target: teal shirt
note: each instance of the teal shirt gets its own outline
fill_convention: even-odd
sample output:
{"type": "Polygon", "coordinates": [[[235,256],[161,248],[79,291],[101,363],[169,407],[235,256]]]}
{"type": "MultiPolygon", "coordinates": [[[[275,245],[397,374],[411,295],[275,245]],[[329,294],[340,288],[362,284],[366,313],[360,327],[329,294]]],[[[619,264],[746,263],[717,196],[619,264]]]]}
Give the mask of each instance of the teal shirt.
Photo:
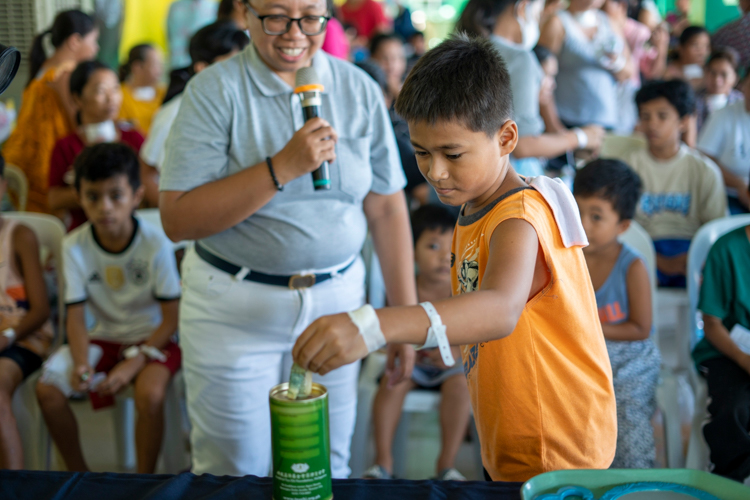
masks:
{"type": "MultiPolygon", "coordinates": [[[[723,236],[714,244],[709,253],[703,273],[703,282],[701,287],[698,308],[705,314],[720,318],[729,332],[738,323],[750,329],[750,246],[745,227],[741,227],[723,236]]],[[[706,361],[723,355],[704,337],[695,347],[692,354],[694,362],[698,365],[706,361]]]]}

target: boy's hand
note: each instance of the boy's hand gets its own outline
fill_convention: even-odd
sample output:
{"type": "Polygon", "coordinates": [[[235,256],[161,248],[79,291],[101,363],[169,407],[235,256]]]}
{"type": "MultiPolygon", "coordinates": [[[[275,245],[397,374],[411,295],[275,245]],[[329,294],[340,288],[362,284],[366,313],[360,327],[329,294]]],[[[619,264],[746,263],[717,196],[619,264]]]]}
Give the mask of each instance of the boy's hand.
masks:
{"type": "Polygon", "coordinates": [[[415,364],[416,352],[413,346],[406,344],[388,344],[387,349],[388,354],[385,375],[388,381],[388,387],[391,388],[403,381],[410,379],[415,364]],[[400,362],[396,365],[396,359],[400,362]]]}
{"type": "Polygon", "coordinates": [[[86,392],[89,388],[91,376],[93,377],[94,371],[90,365],[86,364],[80,364],[75,367],[71,373],[71,388],[76,392],[86,392]]]}
{"type": "Polygon", "coordinates": [[[133,358],[122,361],[115,366],[109,373],[107,378],[97,387],[96,391],[103,395],[114,395],[119,392],[134,379],[137,374],[146,366],[146,357],[141,353],[133,358]]]}
{"type": "Polygon", "coordinates": [[[369,353],[364,339],[346,312],[334,315],[321,317],[312,323],[300,336],[297,340],[292,351],[294,361],[302,368],[324,375],[335,369],[363,358],[369,353]]]}
{"type": "MultiPolygon", "coordinates": [[[[438,368],[442,370],[446,370],[454,367],[448,367],[443,361],[442,356],[438,348],[430,349],[424,351],[424,357],[427,363],[438,368]]],[[[451,351],[455,361],[458,363],[461,361],[461,357],[460,348],[456,346],[452,346],[451,351]]]]}

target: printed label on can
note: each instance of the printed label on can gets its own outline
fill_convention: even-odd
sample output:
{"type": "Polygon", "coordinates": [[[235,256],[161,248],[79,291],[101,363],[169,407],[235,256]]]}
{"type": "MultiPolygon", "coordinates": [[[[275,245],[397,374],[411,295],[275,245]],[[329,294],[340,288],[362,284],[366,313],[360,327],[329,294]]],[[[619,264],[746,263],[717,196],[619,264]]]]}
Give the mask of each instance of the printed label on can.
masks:
{"type": "Polygon", "coordinates": [[[281,384],[272,389],[270,396],[273,462],[273,500],[328,500],[332,498],[327,394],[325,388],[318,384],[313,384],[313,391],[310,399],[298,400],[290,400],[285,397],[287,384],[281,384]]]}

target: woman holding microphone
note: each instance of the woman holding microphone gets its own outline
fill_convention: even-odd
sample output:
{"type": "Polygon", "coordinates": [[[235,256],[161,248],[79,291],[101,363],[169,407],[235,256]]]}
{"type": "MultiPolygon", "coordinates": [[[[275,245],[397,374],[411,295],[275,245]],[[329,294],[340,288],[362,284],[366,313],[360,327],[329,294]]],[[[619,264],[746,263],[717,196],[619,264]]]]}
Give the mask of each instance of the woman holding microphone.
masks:
{"type": "MultiPolygon", "coordinates": [[[[180,335],[189,409],[194,473],[267,475],[271,464],[268,390],[285,379],[291,366],[291,349],[297,337],[318,316],[356,309],[364,303],[364,267],[359,255],[368,227],[382,264],[389,305],[416,304],[408,212],[402,190],[405,184],[396,143],[379,87],[363,72],[320,51],[329,14],[325,0],[254,0],[246,3],[251,45],[237,56],[206,69],[190,82],[166,146],[167,152],[161,178],[160,208],[165,230],[173,240],[197,240],[183,262],[183,295],[180,314],[180,335]],[[294,93],[296,71],[312,65],[323,87],[319,117],[305,122],[299,98],[294,93]],[[326,161],[330,163],[331,190],[314,190],[311,173],[326,161]]],[[[331,460],[333,477],[346,477],[356,409],[357,366],[353,364],[315,380],[328,387],[330,402],[331,460]]],[[[410,374],[414,356],[413,349],[393,348],[389,353],[390,374],[394,382],[410,374]]]]}

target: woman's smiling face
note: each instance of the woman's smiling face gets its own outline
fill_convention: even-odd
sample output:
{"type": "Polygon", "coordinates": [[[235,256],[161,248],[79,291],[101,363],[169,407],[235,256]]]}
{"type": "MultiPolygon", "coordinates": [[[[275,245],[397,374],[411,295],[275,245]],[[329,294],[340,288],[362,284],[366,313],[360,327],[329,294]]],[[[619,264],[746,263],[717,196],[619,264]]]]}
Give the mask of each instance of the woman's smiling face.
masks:
{"type": "Polygon", "coordinates": [[[282,15],[292,18],[300,18],[306,16],[324,16],[328,14],[326,0],[252,0],[248,5],[248,26],[252,40],[261,58],[268,67],[288,83],[293,84],[296,72],[300,68],[309,66],[313,56],[322,46],[326,32],[311,36],[302,33],[298,24],[294,22],[287,33],[280,35],[269,35],[264,32],[261,21],[257,16],[282,15]]]}

